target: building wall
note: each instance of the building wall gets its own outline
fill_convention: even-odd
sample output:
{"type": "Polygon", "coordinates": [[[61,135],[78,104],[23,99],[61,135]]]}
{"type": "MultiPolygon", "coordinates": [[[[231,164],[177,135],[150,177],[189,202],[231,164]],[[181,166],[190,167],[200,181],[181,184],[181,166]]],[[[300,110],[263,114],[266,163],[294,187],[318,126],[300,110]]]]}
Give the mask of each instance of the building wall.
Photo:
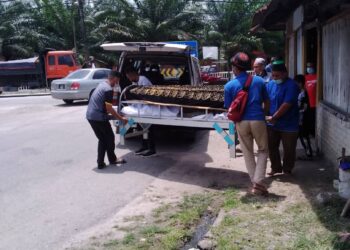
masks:
{"type": "Polygon", "coordinates": [[[321,151],[324,157],[333,167],[337,167],[337,158],[341,156],[341,152],[342,148],[346,148],[347,155],[350,155],[350,123],[349,119],[346,121],[345,117],[340,114],[335,110],[327,105],[321,103],[317,108],[317,141],[318,147],[321,151]]]}
{"type": "Polygon", "coordinates": [[[304,18],[303,15],[303,6],[299,6],[288,19],[286,32],[287,36],[287,43],[288,47],[286,57],[286,61],[289,75],[292,79],[297,74],[304,74],[303,65],[303,45],[302,26],[304,18]]]}
{"type": "Polygon", "coordinates": [[[350,76],[349,72],[350,58],[350,14],[337,19],[325,25],[322,30],[323,78],[323,100],[317,108],[317,143],[325,158],[331,162],[333,166],[337,165],[337,159],[341,154],[341,150],[344,146],[348,155],[350,155],[350,76]]]}
{"type": "Polygon", "coordinates": [[[323,43],[323,79],[324,83],[323,88],[323,100],[337,107],[345,112],[350,113],[350,76],[349,72],[350,58],[350,13],[328,24],[323,27],[323,43]]]}

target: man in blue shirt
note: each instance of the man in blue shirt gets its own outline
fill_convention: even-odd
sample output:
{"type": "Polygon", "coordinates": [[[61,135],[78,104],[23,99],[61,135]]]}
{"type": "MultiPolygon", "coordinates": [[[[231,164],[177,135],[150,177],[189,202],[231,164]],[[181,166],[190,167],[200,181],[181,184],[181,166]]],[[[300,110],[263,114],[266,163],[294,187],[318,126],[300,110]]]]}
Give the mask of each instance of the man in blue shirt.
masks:
{"type": "Polygon", "coordinates": [[[115,139],[114,134],[109,121],[109,114],[127,124],[127,119],[122,116],[115,111],[112,106],[113,94],[113,87],[118,84],[121,76],[119,72],[111,71],[108,77],[108,81],[100,83],[94,91],[89,100],[88,109],[87,107],[86,117],[90,124],[95,134],[98,139],[98,154],[97,159],[98,169],[102,169],[106,167],[104,160],[106,151],[108,157],[109,163],[112,165],[119,163],[126,163],[123,160],[117,161],[117,158],[114,152],[115,146],[115,139]]]}
{"type": "MultiPolygon", "coordinates": [[[[268,194],[266,186],[263,182],[265,178],[266,169],[268,154],[268,141],[267,130],[265,120],[265,114],[263,108],[263,103],[267,106],[268,98],[264,81],[261,77],[254,76],[248,91],[248,101],[244,112],[242,121],[236,123],[236,126],[247,170],[253,185],[252,192],[254,194],[264,195],[268,194]],[[258,152],[257,161],[255,160],[254,151],[254,139],[258,147],[258,152]]],[[[225,108],[229,108],[237,94],[244,86],[248,78],[247,70],[251,69],[250,58],[244,53],[239,52],[231,60],[232,70],[236,77],[236,78],[225,85],[224,91],[225,97],[224,102],[225,108]]]]}
{"type": "Polygon", "coordinates": [[[298,97],[299,93],[299,87],[292,79],[288,78],[288,73],[285,65],[282,60],[276,60],[272,65],[272,76],[273,80],[267,84],[266,88],[270,99],[269,115],[266,119],[268,123],[269,148],[269,152],[271,163],[271,167],[272,171],[268,174],[272,176],[278,173],[292,174],[291,173],[295,163],[297,138],[298,138],[299,122],[298,97]],[[281,158],[279,150],[280,142],[282,141],[284,155],[283,156],[283,163],[281,162],[281,158]]]}

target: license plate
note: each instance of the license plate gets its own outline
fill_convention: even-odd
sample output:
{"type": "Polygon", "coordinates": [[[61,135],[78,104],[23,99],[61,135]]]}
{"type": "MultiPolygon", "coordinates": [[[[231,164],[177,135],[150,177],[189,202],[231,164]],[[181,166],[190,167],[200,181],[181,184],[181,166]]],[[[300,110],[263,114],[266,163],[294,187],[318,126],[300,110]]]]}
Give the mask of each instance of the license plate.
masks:
{"type": "Polygon", "coordinates": [[[59,84],[58,87],[58,89],[65,89],[65,85],[63,84],[59,84]]]}

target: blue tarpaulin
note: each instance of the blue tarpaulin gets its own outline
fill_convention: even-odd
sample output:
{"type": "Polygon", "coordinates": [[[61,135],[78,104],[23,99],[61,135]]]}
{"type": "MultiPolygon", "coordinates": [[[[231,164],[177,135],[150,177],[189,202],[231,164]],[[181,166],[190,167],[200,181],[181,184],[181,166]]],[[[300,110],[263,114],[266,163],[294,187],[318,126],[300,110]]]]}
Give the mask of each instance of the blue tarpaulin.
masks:
{"type": "Polygon", "coordinates": [[[5,76],[12,75],[33,74],[37,74],[41,73],[41,66],[38,57],[34,57],[32,58],[17,60],[6,61],[0,62],[0,75],[5,76]]]}

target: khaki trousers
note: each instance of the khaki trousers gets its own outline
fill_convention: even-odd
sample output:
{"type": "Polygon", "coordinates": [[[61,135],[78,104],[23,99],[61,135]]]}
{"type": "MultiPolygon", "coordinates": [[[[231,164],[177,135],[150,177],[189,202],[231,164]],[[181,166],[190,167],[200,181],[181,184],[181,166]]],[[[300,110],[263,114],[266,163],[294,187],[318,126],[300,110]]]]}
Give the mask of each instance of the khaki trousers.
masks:
{"type": "Polygon", "coordinates": [[[266,125],[265,121],[242,121],[236,124],[236,126],[244,158],[247,170],[251,180],[253,183],[264,184],[262,183],[265,178],[267,162],[268,154],[268,138],[266,125]],[[254,139],[258,147],[257,156],[257,161],[255,161],[254,150],[254,139]]]}

